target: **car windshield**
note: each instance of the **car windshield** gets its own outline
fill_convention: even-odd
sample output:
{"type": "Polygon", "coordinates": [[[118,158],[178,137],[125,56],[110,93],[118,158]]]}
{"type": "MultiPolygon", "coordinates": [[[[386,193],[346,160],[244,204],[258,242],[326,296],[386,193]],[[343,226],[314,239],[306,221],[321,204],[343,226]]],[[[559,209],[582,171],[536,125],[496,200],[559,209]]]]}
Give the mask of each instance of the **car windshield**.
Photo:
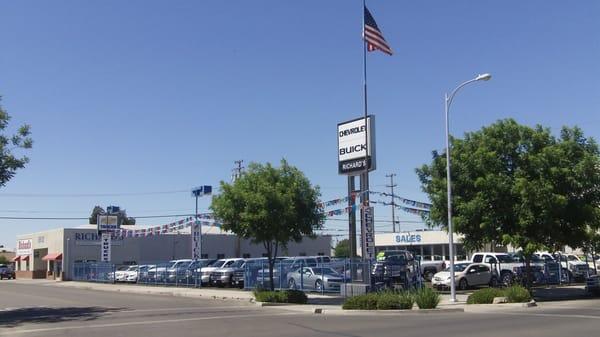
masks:
{"type": "Polygon", "coordinates": [[[326,275],[324,274],[332,275],[336,275],[340,274],[331,268],[315,268],[313,267],[312,269],[314,274],[317,275],[326,275]]]}
{"type": "Polygon", "coordinates": [[[120,271],[125,271],[129,269],[129,266],[120,266],[122,267],[118,267],[117,270],[120,271]]]}
{"type": "Polygon", "coordinates": [[[500,263],[511,263],[516,262],[510,255],[498,254],[496,257],[500,263]]]}
{"type": "MultiPolygon", "coordinates": [[[[464,271],[469,264],[470,263],[456,263],[458,264],[454,264],[454,268],[455,272],[460,272],[464,271]]],[[[443,271],[450,271],[450,267],[449,266],[443,271]]]]}
{"type": "Polygon", "coordinates": [[[181,262],[177,264],[177,267],[180,268],[188,268],[192,262],[193,261],[183,261],[185,262],[181,262]]]}
{"type": "Polygon", "coordinates": [[[573,255],[569,255],[568,258],[569,261],[580,261],[577,257],[573,255]]]}
{"type": "Polygon", "coordinates": [[[136,271],[138,270],[138,266],[131,266],[126,270],[131,271],[136,271]]]}
{"type": "Polygon", "coordinates": [[[242,265],[246,262],[243,260],[240,260],[236,261],[228,267],[234,268],[238,268],[242,267],[242,265]]]}
{"type": "Polygon", "coordinates": [[[209,266],[212,267],[221,268],[226,262],[226,260],[218,260],[216,261],[212,264],[209,266]]]}

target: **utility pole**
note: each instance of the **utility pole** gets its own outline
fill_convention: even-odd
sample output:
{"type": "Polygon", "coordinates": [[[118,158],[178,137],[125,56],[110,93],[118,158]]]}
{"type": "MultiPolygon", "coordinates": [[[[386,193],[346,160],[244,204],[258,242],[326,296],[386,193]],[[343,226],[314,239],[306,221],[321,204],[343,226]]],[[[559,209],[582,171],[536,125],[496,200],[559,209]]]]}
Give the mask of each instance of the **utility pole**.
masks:
{"type": "Polygon", "coordinates": [[[392,173],[385,176],[389,178],[390,178],[390,185],[385,186],[391,188],[391,202],[390,204],[392,208],[392,217],[393,231],[395,234],[396,230],[395,209],[396,204],[395,203],[394,187],[398,186],[394,183],[394,176],[396,176],[396,174],[392,173]]]}
{"type": "MultiPolygon", "coordinates": [[[[236,180],[241,177],[243,168],[245,167],[242,166],[243,160],[235,160],[234,162],[236,166],[236,167],[233,168],[232,173],[232,183],[235,183],[236,180]]],[[[237,257],[241,257],[242,256],[241,247],[241,239],[239,235],[237,235],[235,253],[237,257]]]]}
{"type": "Polygon", "coordinates": [[[234,162],[236,166],[232,171],[232,182],[235,182],[236,179],[240,178],[242,174],[242,170],[245,168],[242,166],[243,160],[236,160],[234,162]]]}

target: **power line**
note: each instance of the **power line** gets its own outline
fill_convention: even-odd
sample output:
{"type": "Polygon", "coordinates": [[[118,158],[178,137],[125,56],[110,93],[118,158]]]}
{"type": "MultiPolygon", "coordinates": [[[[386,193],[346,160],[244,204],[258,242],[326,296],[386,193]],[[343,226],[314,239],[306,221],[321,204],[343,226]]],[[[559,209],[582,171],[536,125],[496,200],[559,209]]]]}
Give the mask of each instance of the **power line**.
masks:
{"type": "MultiPolygon", "coordinates": [[[[89,220],[89,217],[12,217],[0,216],[0,219],[13,220],[89,220]]],[[[135,216],[131,217],[132,218],[139,219],[158,218],[181,217],[185,217],[194,216],[194,213],[190,213],[186,214],[160,215],[135,216]]]]}
{"type": "Polygon", "coordinates": [[[82,197],[103,197],[126,196],[131,196],[154,195],[167,194],[186,193],[190,193],[189,188],[184,190],[155,191],[151,192],[132,192],[110,193],[83,193],[79,194],[75,193],[60,194],[44,193],[1,193],[0,197],[16,197],[39,198],[59,198],[82,197]]]}

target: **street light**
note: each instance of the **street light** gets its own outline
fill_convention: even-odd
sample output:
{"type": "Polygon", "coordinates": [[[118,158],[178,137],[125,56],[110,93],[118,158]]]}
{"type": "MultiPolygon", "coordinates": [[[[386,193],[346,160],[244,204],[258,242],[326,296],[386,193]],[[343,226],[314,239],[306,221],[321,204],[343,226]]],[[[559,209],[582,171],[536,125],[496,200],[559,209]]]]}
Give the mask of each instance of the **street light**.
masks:
{"type": "Polygon", "coordinates": [[[447,170],[447,197],[448,219],[449,246],[450,264],[451,292],[451,302],[456,302],[456,294],[454,264],[454,248],[453,241],[452,218],[451,191],[451,174],[450,157],[449,134],[449,109],[455,95],[460,89],[470,83],[478,81],[487,81],[491,79],[491,74],[487,73],[477,75],[475,78],[462,83],[452,91],[451,95],[445,94],[445,110],[446,132],[446,148],[447,170]]]}

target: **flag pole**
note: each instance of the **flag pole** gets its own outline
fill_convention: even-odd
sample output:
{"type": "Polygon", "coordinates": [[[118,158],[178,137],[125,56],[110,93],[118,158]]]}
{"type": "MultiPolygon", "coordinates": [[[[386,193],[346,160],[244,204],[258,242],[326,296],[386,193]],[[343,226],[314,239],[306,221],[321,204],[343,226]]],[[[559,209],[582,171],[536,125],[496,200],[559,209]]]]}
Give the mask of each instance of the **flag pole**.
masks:
{"type": "Polygon", "coordinates": [[[368,159],[369,151],[368,124],[367,126],[368,116],[367,84],[367,44],[365,32],[365,20],[366,0],[363,0],[363,18],[362,22],[363,42],[363,74],[364,96],[364,115],[365,137],[365,167],[363,175],[361,178],[361,191],[363,194],[361,197],[363,204],[361,212],[361,232],[363,239],[362,255],[363,259],[366,257],[367,250],[364,243],[367,241],[363,238],[366,234],[366,221],[364,214],[366,207],[369,207],[369,164],[368,159]]]}

